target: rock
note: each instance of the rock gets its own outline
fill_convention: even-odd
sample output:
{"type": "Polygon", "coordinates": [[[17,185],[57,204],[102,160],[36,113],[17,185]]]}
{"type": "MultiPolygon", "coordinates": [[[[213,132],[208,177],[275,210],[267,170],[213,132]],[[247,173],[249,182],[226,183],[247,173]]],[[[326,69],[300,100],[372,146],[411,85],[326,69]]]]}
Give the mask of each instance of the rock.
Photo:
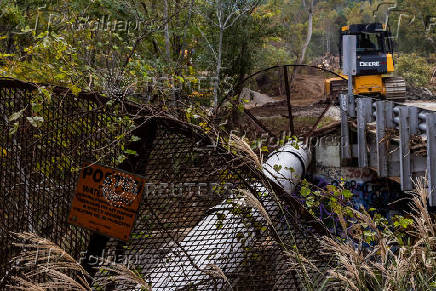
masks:
{"type": "Polygon", "coordinates": [[[407,87],[407,99],[412,100],[435,100],[436,98],[436,97],[428,88],[422,87],[407,87]]]}
{"type": "Polygon", "coordinates": [[[240,95],[242,99],[248,100],[250,101],[243,106],[247,109],[250,109],[254,107],[262,106],[268,103],[273,102],[278,102],[278,100],[271,97],[265,94],[260,93],[249,89],[248,88],[244,88],[241,93],[241,95],[240,95]]]}

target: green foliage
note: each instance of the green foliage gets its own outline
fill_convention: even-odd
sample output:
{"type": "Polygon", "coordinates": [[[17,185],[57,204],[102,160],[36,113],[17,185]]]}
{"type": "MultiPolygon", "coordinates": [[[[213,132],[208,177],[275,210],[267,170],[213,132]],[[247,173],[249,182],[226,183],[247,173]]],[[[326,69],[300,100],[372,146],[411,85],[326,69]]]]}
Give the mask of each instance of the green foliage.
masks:
{"type": "Polygon", "coordinates": [[[400,24],[399,23],[400,12],[396,14],[390,26],[394,27],[399,26],[398,33],[399,37],[398,42],[398,47],[400,52],[411,53],[415,53],[420,56],[427,56],[430,54],[435,52],[436,48],[435,44],[436,36],[436,28],[434,24],[434,17],[436,14],[436,5],[434,5],[434,1],[428,0],[404,0],[399,3],[399,8],[406,12],[400,24]]]}
{"type": "MultiPolygon", "coordinates": [[[[254,70],[259,70],[276,65],[286,64],[295,62],[295,57],[291,56],[289,52],[285,47],[275,46],[272,44],[265,44],[258,48],[255,52],[255,57],[257,61],[255,65],[254,70]]],[[[275,40],[271,40],[272,43],[275,40]]]]}
{"type": "Polygon", "coordinates": [[[346,239],[334,239],[326,238],[322,246],[326,252],[334,254],[337,264],[331,268],[329,277],[331,284],[339,284],[343,289],[364,290],[432,290],[435,281],[434,276],[436,269],[434,236],[435,224],[427,209],[427,191],[419,180],[416,193],[412,193],[410,206],[412,210],[408,219],[397,215],[390,221],[378,214],[370,214],[363,210],[353,210],[355,218],[349,229],[353,230],[346,239]]]}
{"type": "Polygon", "coordinates": [[[415,86],[427,86],[430,82],[432,72],[432,68],[425,57],[418,56],[417,54],[403,54],[398,57],[397,66],[398,74],[404,77],[409,84],[415,86]]]}
{"type": "Polygon", "coordinates": [[[374,209],[369,209],[369,213],[363,209],[356,210],[352,206],[353,193],[349,190],[344,188],[343,181],[339,186],[329,185],[324,189],[317,188],[304,179],[300,188],[299,194],[304,201],[304,204],[311,214],[317,215],[321,206],[334,215],[327,217],[321,217],[328,228],[336,227],[337,221],[340,225],[342,229],[336,230],[336,234],[347,237],[350,236],[355,240],[359,240],[371,245],[381,233],[386,236],[395,238],[396,241],[403,243],[407,231],[413,220],[396,214],[391,220],[388,220],[374,209]],[[372,222],[360,220],[364,216],[366,220],[370,219],[372,222]],[[349,229],[353,229],[353,233],[349,233],[349,229]]]}
{"type": "Polygon", "coordinates": [[[24,60],[16,59],[5,59],[5,64],[0,71],[3,76],[7,76],[34,82],[38,82],[62,85],[71,89],[73,93],[77,94],[80,90],[78,86],[82,85],[83,76],[87,72],[80,70],[83,61],[78,57],[77,50],[70,44],[63,37],[47,31],[34,36],[34,44],[24,48],[25,53],[24,60]]]}
{"type": "MultiPolygon", "coordinates": [[[[370,1],[363,1],[361,2],[354,2],[349,6],[344,9],[344,13],[346,16],[347,21],[347,25],[365,23],[370,23],[378,20],[373,18],[373,11],[376,10],[378,5],[382,1],[372,1],[372,5],[370,1]]],[[[383,21],[379,17],[378,22],[383,21]]]]}
{"type": "MultiPolygon", "coordinates": [[[[165,53],[167,45],[164,32],[165,8],[162,2],[126,0],[48,2],[36,0],[16,1],[9,0],[0,2],[0,75],[36,82],[44,82],[68,87],[76,94],[82,91],[100,91],[111,97],[121,92],[134,93],[162,103],[165,110],[171,98],[187,98],[189,105],[210,107],[213,83],[200,85],[199,77],[212,76],[216,69],[217,28],[210,20],[216,17],[216,12],[208,1],[169,1],[169,57],[165,53]],[[125,23],[129,24],[129,29],[118,29],[125,23]],[[94,29],[105,18],[106,28],[102,27],[104,23],[94,29]],[[140,22],[140,29],[134,28],[140,22]],[[175,93],[175,87],[182,89],[175,93]]],[[[254,71],[274,65],[295,62],[305,38],[308,25],[307,20],[308,15],[307,4],[298,1],[282,0],[266,1],[260,1],[255,9],[238,16],[235,22],[224,31],[220,89],[221,99],[233,87],[238,85],[243,78],[254,71]]],[[[313,17],[313,37],[307,53],[308,61],[328,53],[337,53],[337,40],[341,26],[350,23],[384,21],[385,5],[381,6],[373,18],[373,13],[381,2],[328,0],[315,2],[313,17]]],[[[406,0],[400,5],[416,14],[417,20],[409,26],[401,27],[400,48],[409,51],[419,51],[427,53],[433,49],[431,42],[434,33],[419,26],[435,8],[427,1],[406,0]]],[[[413,82],[423,85],[422,70],[418,67],[417,72],[408,77],[413,82]]],[[[238,111],[242,106],[236,103],[225,109],[238,111]]],[[[395,27],[397,16],[393,14],[391,26],[395,27]]],[[[234,0],[224,1],[230,5],[234,0]]],[[[411,71],[405,67],[404,72],[411,71]]]]}

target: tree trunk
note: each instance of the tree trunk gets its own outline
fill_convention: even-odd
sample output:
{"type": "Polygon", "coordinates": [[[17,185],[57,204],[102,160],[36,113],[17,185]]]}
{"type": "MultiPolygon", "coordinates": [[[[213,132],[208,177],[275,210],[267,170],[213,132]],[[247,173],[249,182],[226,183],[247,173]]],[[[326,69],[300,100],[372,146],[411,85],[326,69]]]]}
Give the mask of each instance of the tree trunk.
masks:
{"type": "Polygon", "coordinates": [[[220,79],[221,66],[222,60],[222,49],[223,35],[224,31],[223,28],[220,28],[219,35],[218,49],[217,56],[217,62],[216,73],[214,89],[214,107],[215,109],[218,105],[218,95],[220,79]]]}
{"type": "Polygon", "coordinates": [[[308,27],[306,36],[306,40],[302,48],[300,56],[298,62],[298,64],[302,64],[304,60],[307,49],[310,43],[313,31],[313,4],[314,0],[311,0],[311,3],[308,12],[309,13],[308,20],[308,27]]]}
{"type": "Polygon", "coordinates": [[[232,106],[231,117],[232,122],[228,125],[232,128],[229,129],[235,128],[239,128],[240,116],[240,112],[238,107],[241,101],[240,98],[241,92],[243,88],[243,81],[246,75],[247,67],[243,65],[244,61],[244,57],[246,56],[246,52],[248,49],[248,41],[246,40],[242,40],[240,52],[239,57],[239,64],[240,62],[239,69],[238,80],[235,86],[238,97],[235,101],[231,99],[232,106]]]}
{"type": "MultiPolygon", "coordinates": [[[[306,52],[311,40],[312,35],[313,31],[313,6],[314,0],[309,0],[311,1],[308,10],[309,15],[308,16],[308,26],[305,43],[304,43],[302,47],[301,52],[297,59],[297,64],[300,65],[302,64],[305,58],[306,52]]],[[[294,67],[293,73],[292,73],[290,81],[290,85],[292,88],[293,80],[294,80],[297,73],[299,67],[294,67]]],[[[305,4],[305,0],[303,0],[303,4],[305,4]]]]}
{"type": "MultiPolygon", "coordinates": [[[[310,0],[310,5],[308,9],[308,26],[305,43],[303,44],[300,55],[297,59],[297,64],[300,65],[303,63],[307,49],[310,43],[312,35],[313,29],[313,6],[314,0],[310,0]]],[[[294,67],[289,83],[289,89],[287,89],[287,99],[289,119],[289,124],[291,133],[295,135],[292,114],[291,98],[291,94],[293,83],[298,72],[299,67],[294,67]]],[[[288,77],[287,72],[287,68],[285,66],[284,69],[287,73],[283,76],[287,79],[288,77]]],[[[303,0],[303,4],[305,7],[305,0],[303,0]]],[[[288,80],[285,80],[285,86],[288,80]]]]}
{"type": "Polygon", "coordinates": [[[165,47],[167,60],[169,63],[170,59],[170,46],[169,27],[169,11],[168,0],[164,0],[164,17],[165,25],[164,29],[165,47]]]}
{"type": "Polygon", "coordinates": [[[185,23],[181,47],[180,50],[180,55],[178,56],[179,60],[184,58],[184,51],[186,47],[187,37],[187,30],[188,26],[191,22],[192,13],[192,9],[194,4],[194,0],[191,0],[188,11],[188,16],[185,23]]]}

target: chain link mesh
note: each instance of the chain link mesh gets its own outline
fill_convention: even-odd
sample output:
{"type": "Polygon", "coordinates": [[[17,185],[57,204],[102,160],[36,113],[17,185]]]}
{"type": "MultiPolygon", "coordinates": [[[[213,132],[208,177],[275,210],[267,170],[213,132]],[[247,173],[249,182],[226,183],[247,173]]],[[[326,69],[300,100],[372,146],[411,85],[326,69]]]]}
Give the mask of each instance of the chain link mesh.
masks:
{"type": "MultiPolygon", "coordinates": [[[[297,249],[308,258],[316,259],[316,265],[320,268],[326,266],[319,253],[317,237],[324,231],[300,205],[276,186],[269,183],[263,174],[220,146],[214,146],[213,140],[196,128],[167,117],[151,117],[142,109],[140,113],[142,125],[133,132],[141,139],[132,143],[138,155],[125,158],[123,152],[131,135],[125,129],[131,125],[123,116],[129,114],[117,107],[109,106],[103,97],[90,94],[73,95],[56,87],[48,96],[43,87],[14,80],[0,80],[0,127],[3,133],[0,137],[0,278],[4,278],[0,284],[4,284],[12,267],[10,261],[17,251],[11,246],[12,232],[30,231],[53,241],[79,261],[87,249],[91,235],[91,231],[66,223],[80,168],[84,163],[95,162],[123,169],[145,177],[147,184],[129,243],[110,239],[102,255],[106,261],[97,262],[96,266],[113,262],[123,263],[139,274],[156,290],[300,290],[306,284],[303,276],[292,268],[287,250],[297,249]],[[259,199],[259,206],[248,205],[236,189],[247,189],[259,199]]],[[[312,283],[321,281],[323,276],[308,269],[308,278],[312,283]]],[[[115,283],[112,287],[117,290],[133,290],[135,286],[122,286],[115,283]]],[[[103,272],[97,272],[96,277],[108,276],[103,272]]]]}

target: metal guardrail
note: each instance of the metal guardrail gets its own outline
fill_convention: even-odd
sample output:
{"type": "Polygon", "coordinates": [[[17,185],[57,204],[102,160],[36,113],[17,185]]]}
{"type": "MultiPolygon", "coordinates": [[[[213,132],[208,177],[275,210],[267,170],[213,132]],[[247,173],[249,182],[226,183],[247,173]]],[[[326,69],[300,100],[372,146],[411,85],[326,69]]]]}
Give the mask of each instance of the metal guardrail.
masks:
{"type": "Polygon", "coordinates": [[[436,112],[395,102],[370,98],[355,98],[341,93],[340,97],[341,115],[341,159],[346,162],[357,155],[359,167],[374,167],[380,177],[399,177],[402,191],[413,190],[413,178],[427,174],[430,206],[436,206],[436,112]],[[425,161],[415,155],[410,143],[417,136],[426,148],[425,161]],[[357,120],[357,153],[353,156],[353,144],[351,143],[350,120],[357,120]],[[375,140],[371,140],[368,136],[368,123],[375,123],[375,140]],[[389,146],[391,140],[399,144],[398,149],[391,152],[389,146]],[[399,139],[392,139],[389,132],[398,130],[399,139]]]}

